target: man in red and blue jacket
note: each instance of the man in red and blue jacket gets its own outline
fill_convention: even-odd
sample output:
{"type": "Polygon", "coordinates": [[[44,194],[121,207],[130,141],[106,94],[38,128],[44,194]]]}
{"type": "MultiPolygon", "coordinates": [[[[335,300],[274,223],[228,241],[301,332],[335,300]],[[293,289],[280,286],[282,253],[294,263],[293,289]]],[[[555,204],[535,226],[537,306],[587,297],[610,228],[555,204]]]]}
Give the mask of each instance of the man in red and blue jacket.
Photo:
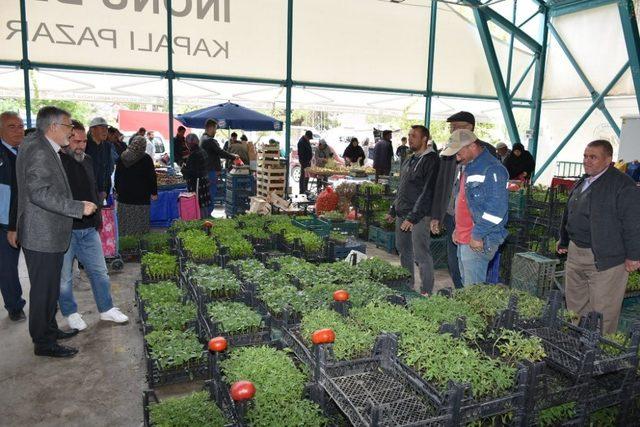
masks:
{"type": "Polygon", "coordinates": [[[487,269],[489,263],[508,234],[505,227],[508,219],[508,195],[507,184],[509,176],[505,168],[479,141],[473,132],[462,128],[452,133],[449,143],[441,155],[446,156],[456,155],[456,159],[464,166],[460,179],[460,185],[455,201],[455,228],[452,238],[458,246],[458,256],[463,285],[466,286],[485,282],[487,269]]]}

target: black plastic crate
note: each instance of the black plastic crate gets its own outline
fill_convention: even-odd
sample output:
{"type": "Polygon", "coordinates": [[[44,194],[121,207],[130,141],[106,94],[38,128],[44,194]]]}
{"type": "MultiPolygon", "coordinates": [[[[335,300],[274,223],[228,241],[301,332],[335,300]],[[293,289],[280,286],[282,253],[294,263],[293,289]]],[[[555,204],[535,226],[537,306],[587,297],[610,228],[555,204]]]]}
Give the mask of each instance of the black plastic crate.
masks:
{"type": "Polygon", "coordinates": [[[545,361],[551,366],[575,379],[588,375],[596,376],[638,368],[638,346],[640,342],[640,330],[636,330],[632,333],[629,346],[623,346],[602,336],[598,328],[601,324],[601,315],[594,312],[582,319],[580,325],[575,325],[563,319],[560,309],[564,300],[558,291],[551,291],[548,301],[542,318],[521,320],[517,314],[515,298],[510,301],[509,308],[499,316],[498,326],[516,329],[528,336],[534,336],[541,339],[546,355],[545,361]],[[606,353],[605,348],[611,350],[606,353]]]}
{"type": "Polygon", "coordinates": [[[161,367],[157,361],[151,357],[149,348],[145,340],[144,344],[145,358],[147,369],[147,382],[150,388],[187,382],[197,380],[205,380],[208,376],[208,369],[206,360],[207,352],[203,352],[201,357],[180,366],[168,368],[161,367]]]}
{"type": "MultiPolygon", "coordinates": [[[[154,404],[158,404],[161,402],[154,390],[144,390],[143,393],[143,427],[154,427],[154,424],[151,423],[150,416],[150,409],[154,404]]],[[[220,408],[228,420],[232,420],[232,414],[222,408],[220,408]]],[[[235,421],[231,421],[224,427],[233,427],[238,425],[235,421]]],[[[209,391],[210,388],[207,381],[204,386],[205,391],[209,391]]],[[[215,398],[211,397],[209,398],[215,402],[215,398]]]]}
{"type": "Polygon", "coordinates": [[[432,387],[397,359],[397,338],[390,334],[382,334],[377,340],[372,357],[345,362],[330,362],[331,345],[314,346],[314,381],[322,387],[354,426],[451,426],[460,424],[457,418],[462,391],[461,387],[453,387],[445,403],[432,387]]]}

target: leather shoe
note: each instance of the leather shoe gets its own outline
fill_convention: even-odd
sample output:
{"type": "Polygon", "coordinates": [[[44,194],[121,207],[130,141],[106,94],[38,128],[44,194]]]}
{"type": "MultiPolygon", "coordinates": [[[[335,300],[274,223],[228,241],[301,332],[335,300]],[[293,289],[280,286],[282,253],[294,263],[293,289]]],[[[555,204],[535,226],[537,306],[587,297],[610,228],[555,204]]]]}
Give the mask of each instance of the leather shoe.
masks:
{"type": "Polygon", "coordinates": [[[9,317],[12,321],[16,322],[25,320],[26,318],[26,314],[25,316],[24,310],[20,310],[16,312],[9,312],[9,317]]]}
{"type": "Polygon", "coordinates": [[[76,348],[64,346],[60,345],[56,343],[49,347],[41,348],[35,348],[33,353],[37,356],[41,356],[59,358],[67,358],[75,356],[79,352],[76,348]]]}
{"type": "Polygon", "coordinates": [[[63,340],[68,339],[78,334],[79,330],[77,329],[71,329],[68,331],[63,331],[59,329],[58,328],[57,335],[57,340],[63,340]]]}

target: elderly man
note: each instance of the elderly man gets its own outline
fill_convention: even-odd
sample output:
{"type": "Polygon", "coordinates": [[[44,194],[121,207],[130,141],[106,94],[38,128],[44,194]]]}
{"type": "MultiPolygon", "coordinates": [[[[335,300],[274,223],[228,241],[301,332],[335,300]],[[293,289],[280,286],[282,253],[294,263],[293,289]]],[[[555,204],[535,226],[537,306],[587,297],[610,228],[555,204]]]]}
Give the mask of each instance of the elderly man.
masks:
{"type": "Polygon", "coordinates": [[[61,148],[67,146],[72,127],[70,113],[53,106],[47,106],[38,111],[36,123],[38,131],[27,138],[19,152],[16,165],[16,175],[18,186],[18,203],[17,226],[18,239],[23,248],[31,286],[30,292],[29,329],[34,345],[34,353],[39,356],[60,357],[73,357],[78,349],[59,345],[56,340],[72,337],[79,331],[64,332],[58,329],[56,311],[60,288],[60,277],[65,253],[69,246],[74,218],[78,219],[95,214],[97,205],[89,200],[74,200],[60,157],[61,148]]]}
{"type": "Polygon", "coordinates": [[[19,252],[16,235],[17,192],[16,173],[15,169],[18,150],[24,138],[24,128],[23,121],[16,112],[2,112],[0,116],[0,287],[5,307],[11,320],[16,321],[26,320],[26,316],[23,310],[26,301],[22,298],[22,288],[19,280],[18,269],[19,252]]]}
{"type": "Polygon", "coordinates": [[[90,123],[86,152],[93,161],[93,168],[99,196],[99,205],[102,205],[104,201],[111,192],[111,178],[114,168],[114,160],[117,156],[115,149],[112,145],[106,142],[108,135],[108,125],[105,119],[101,117],[94,117],[90,123]]]}
{"type": "Polygon", "coordinates": [[[499,157],[500,161],[504,163],[505,159],[508,157],[511,152],[506,143],[502,142],[498,142],[495,147],[496,148],[496,152],[499,157]]]}
{"type": "MultiPolygon", "coordinates": [[[[458,249],[452,238],[452,234],[455,227],[455,194],[459,185],[458,178],[463,167],[458,164],[455,156],[447,156],[441,152],[441,160],[433,203],[432,211],[431,230],[434,234],[438,234],[444,229],[448,241],[447,252],[448,269],[455,287],[459,288],[463,287],[459,268],[458,249]]],[[[473,132],[475,128],[475,117],[471,112],[461,111],[447,118],[450,133],[463,129],[473,132]]],[[[490,144],[479,139],[478,141],[491,155],[496,156],[496,149],[490,144]]]]}
{"type": "MultiPolygon", "coordinates": [[[[124,323],[128,321],[128,317],[120,312],[118,308],[114,307],[110,291],[110,284],[100,238],[97,229],[101,226],[100,212],[78,219],[74,219],[70,245],[65,255],[61,275],[59,303],[60,309],[70,328],[80,330],[86,329],[87,325],[80,314],[73,293],[72,285],[73,277],[72,268],[75,257],[82,264],[90,282],[94,297],[100,316],[100,320],[118,323],[124,323]]],[[[68,147],[63,148],[61,158],[73,196],[73,200],[90,200],[97,204],[98,198],[93,171],[91,158],[85,154],[87,139],[84,126],[80,122],[72,121],[73,127],[68,147]]]]}
{"type": "Polygon", "coordinates": [[[400,175],[400,181],[396,197],[386,218],[388,222],[396,221],[396,246],[400,255],[401,265],[411,272],[413,278],[416,263],[419,267],[421,282],[421,293],[426,296],[432,292],[434,281],[434,272],[432,255],[430,251],[430,236],[429,227],[433,194],[438,172],[439,160],[438,156],[429,143],[429,132],[426,127],[419,125],[413,125],[409,134],[409,146],[412,153],[403,164],[400,175]]]}
{"type": "Polygon", "coordinates": [[[585,176],[578,181],[571,192],[561,225],[558,253],[567,254],[565,296],[568,309],[582,315],[591,311],[602,312],[604,333],[612,333],[616,331],[629,273],[640,268],[640,191],[630,177],[614,168],[612,164],[613,148],[607,140],[597,140],[589,143],[585,149],[583,161],[585,176]]]}
{"type": "Polygon", "coordinates": [[[497,158],[491,155],[474,133],[464,128],[453,132],[447,146],[442,152],[443,156],[456,156],[457,161],[465,167],[460,176],[460,184],[455,199],[455,227],[452,238],[458,249],[458,257],[462,283],[466,286],[485,282],[489,263],[508,234],[505,227],[508,219],[508,192],[507,188],[508,176],[507,171],[497,158]]]}

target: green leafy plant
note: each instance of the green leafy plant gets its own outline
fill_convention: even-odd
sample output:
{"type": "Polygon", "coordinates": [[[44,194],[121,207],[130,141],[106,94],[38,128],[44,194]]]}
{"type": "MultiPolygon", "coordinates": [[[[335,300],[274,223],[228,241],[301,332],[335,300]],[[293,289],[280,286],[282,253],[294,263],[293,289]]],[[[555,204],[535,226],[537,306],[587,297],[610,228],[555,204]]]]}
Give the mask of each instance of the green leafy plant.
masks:
{"type": "Polygon", "coordinates": [[[321,218],[326,219],[332,221],[344,221],[345,219],[345,215],[344,213],[340,211],[334,210],[335,211],[324,212],[321,216],[321,218]]]}
{"type": "Polygon", "coordinates": [[[159,403],[150,405],[149,410],[151,424],[157,427],[223,427],[229,422],[215,403],[210,399],[208,391],[199,391],[186,396],[169,398],[163,400],[159,403]]]}
{"type": "Polygon", "coordinates": [[[119,250],[122,252],[130,252],[139,250],[140,237],[135,235],[131,235],[129,236],[123,236],[119,237],[119,250]]]}
{"type": "Polygon", "coordinates": [[[464,301],[456,300],[440,295],[434,295],[429,298],[417,298],[409,301],[409,308],[412,313],[432,324],[433,324],[433,331],[437,332],[441,324],[446,323],[454,324],[456,320],[461,317],[465,317],[466,329],[463,335],[469,339],[476,339],[482,334],[488,326],[484,318],[476,313],[471,305],[464,301]]]}
{"type": "Polygon", "coordinates": [[[167,234],[163,233],[154,232],[150,232],[142,236],[139,240],[146,242],[147,248],[150,252],[164,253],[169,251],[169,240],[167,234]]]}
{"type": "Polygon", "coordinates": [[[196,319],[196,307],[194,303],[189,302],[185,304],[170,303],[156,304],[146,308],[147,316],[146,324],[150,326],[155,330],[184,330],[188,323],[196,319]]]}
{"type": "Polygon", "coordinates": [[[543,410],[539,412],[538,421],[540,427],[547,427],[560,425],[569,420],[575,416],[575,402],[570,402],[543,410]]]}
{"type": "Polygon", "coordinates": [[[631,273],[630,272],[626,288],[626,292],[633,292],[640,291],[640,272],[636,271],[635,271],[631,273]]]}
{"type": "Polygon", "coordinates": [[[176,257],[168,254],[162,254],[150,252],[142,255],[141,263],[147,274],[152,280],[158,280],[169,279],[175,277],[177,273],[177,262],[176,257]]]}
{"type": "Polygon", "coordinates": [[[373,195],[379,195],[384,193],[385,189],[384,185],[376,183],[370,182],[364,182],[359,185],[358,189],[358,193],[361,194],[365,194],[368,192],[373,195]]]}
{"type": "Polygon", "coordinates": [[[518,362],[525,360],[534,362],[543,360],[546,355],[541,339],[537,337],[525,337],[521,332],[505,329],[501,329],[490,334],[490,338],[493,342],[493,346],[499,350],[501,358],[510,364],[514,365],[518,362]]]}
{"type": "Polygon", "coordinates": [[[189,230],[178,233],[178,237],[182,242],[182,246],[189,258],[194,261],[208,261],[214,258],[218,254],[218,250],[217,246],[213,240],[203,232],[199,230],[189,230]]]}
{"type": "Polygon", "coordinates": [[[179,220],[175,220],[169,229],[169,231],[175,234],[179,233],[180,231],[191,230],[201,230],[203,226],[205,220],[193,220],[189,221],[179,220]]]}
{"type": "Polygon", "coordinates": [[[181,366],[187,363],[196,361],[202,357],[203,347],[199,342],[197,337],[193,331],[161,330],[155,330],[144,336],[149,348],[151,357],[156,360],[160,368],[164,369],[181,366]]]}
{"type": "Polygon", "coordinates": [[[361,261],[357,266],[357,270],[371,279],[382,283],[390,281],[393,281],[411,278],[411,273],[403,267],[393,265],[386,261],[374,257],[361,261]]]}
{"type": "Polygon", "coordinates": [[[230,257],[233,259],[235,259],[253,256],[253,247],[250,242],[238,234],[228,234],[217,238],[220,244],[228,248],[230,257]]]}
{"type": "Polygon", "coordinates": [[[162,282],[147,284],[142,284],[138,285],[138,293],[140,297],[144,302],[147,307],[158,305],[173,303],[175,304],[179,303],[183,295],[183,293],[174,282],[164,281],[162,282]]]}
{"type": "Polygon", "coordinates": [[[336,335],[336,339],[333,348],[334,354],[337,360],[348,360],[366,356],[370,353],[374,343],[375,336],[369,331],[362,329],[351,320],[346,319],[336,312],[332,310],[324,309],[316,309],[304,315],[301,324],[301,331],[304,339],[309,347],[311,347],[311,336],[316,330],[328,328],[332,329],[336,335]]]}
{"type": "Polygon", "coordinates": [[[221,323],[220,330],[221,332],[230,334],[247,333],[259,330],[262,324],[262,316],[244,304],[236,302],[214,302],[207,305],[207,313],[211,319],[221,323]]]}
{"type": "Polygon", "coordinates": [[[477,285],[466,287],[462,289],[454,291],[453,299],[464,301],[473,307],[476,313],[484,317],[491,324],[495,316],[501,311],[507,308],[511,296],[514,295],[518,297],[518,312],[525,318],[532,318],[541,316],[545,305],[544,301],[526,292],[509,289],[501,285],[477,285]]]}
{"type": "Polygon", "coordinates": [[[297,368],[285,352],[264,346],[239,348],[232,350],[228,359],[221,362],[221,368],[228,383],[244,380],[252,381],[256,388],[254,402],[247,414],[249,423],[253,426],[267,427],[276,426],[290,427],[301,426],[323,426],[327,424],[327,420],[322,416],[320,409],[316,404],[302,398],[307,376],[297,368]]]}
{"type": "Polygon", "coordinates": [[[194,283],[211,296],[218,298],[230,297],[238,294],[241,290],[241,284],[231,271],[214,265],[200,265],[189,263],[186,268],[190,271],[190,276],[194,283]]]}

